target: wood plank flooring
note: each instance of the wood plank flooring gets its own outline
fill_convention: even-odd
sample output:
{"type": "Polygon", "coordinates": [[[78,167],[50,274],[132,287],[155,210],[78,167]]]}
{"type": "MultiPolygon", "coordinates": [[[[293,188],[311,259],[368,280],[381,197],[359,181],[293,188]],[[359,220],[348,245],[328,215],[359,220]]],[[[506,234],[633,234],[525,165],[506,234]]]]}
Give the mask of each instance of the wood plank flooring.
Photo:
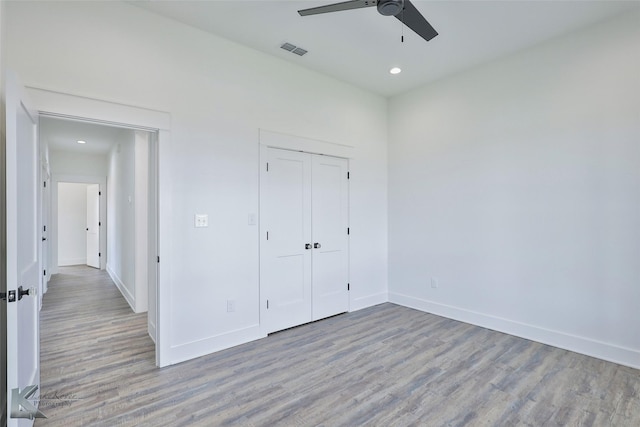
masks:
{"type": "Polygon", "coordinates": [[[384,304],[277,333],[257,341],[163,369],[154,367],[154,346],[146,331],[146,314],[134,315],[105,272],[83,267],[66,267],[51,280],[49,292],[45,295],[41,319],[42,407],[49,419],[37,419],[35,426],[453,426],[640,426],[640,371],[493,331],[391,304],[384,304]]]}

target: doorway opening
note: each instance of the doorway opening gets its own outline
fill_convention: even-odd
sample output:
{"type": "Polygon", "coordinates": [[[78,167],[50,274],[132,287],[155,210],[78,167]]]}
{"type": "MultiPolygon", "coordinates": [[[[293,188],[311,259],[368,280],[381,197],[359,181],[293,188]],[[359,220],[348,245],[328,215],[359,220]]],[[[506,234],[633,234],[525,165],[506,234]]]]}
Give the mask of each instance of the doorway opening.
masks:
{"type": "Polygon", "coordinates": [[[41,113],[40,122],[40,144],[47,157],[52,178],[51,210],[43,214],[51,229],[49,246],[51,273],[56,275],[63,267],[83,265],[106,271],[134,313],[147,313],[148,334],[156,342],[157,316],[157,231],[158,199],[153,193],[157,187],[156,142],[158,132],[104,124],[80,118],[56,117],[41,113]]]}
{"type": "Polygon", "coordinates": [[[63,182],[57,181],[57,223],[55,228],[57,236],[57,267],[77,265],[84,265],[95,268],[102,269],[101,261],[102,257],[100,229],[102,224],[100,210],[103,191],[99,183],[63,182]]]}
{"type": "MultiPolygon", "coordinates": [[[[160,260],[172,260],[172,222],[173,216],[171,182],[171,115],[167,112],[69,94],[36,87],[28,87],[25,94],[32,100],[41,120],[49,117],[79,123],[101,125],[105,128],[146,132],[149,137],[147,166],[149,178],[147,224],[148,229],[147,276],[149,287],[148,310],[149,335],[155,339],[156,366],[162,367],[172,363],[172,349],[170,345],[170,327],[172,318],[169,295],[171,294],[171,264],[160,260]]],[[[72,163],[81,169],[76,175],[96,175],[96,169],[90,164],[80,161],[72,163]]],[[[107,183],[105,191],[109,194],[112,183],[107,183]]],[[[70,140],[68,144],[77,144],[77,141],[70,140]]],[[[55,189],[55,185],[51,185],[51,190],[55,189]]],[[[109,223],[102,226],[109,228],[109,223]]]]}

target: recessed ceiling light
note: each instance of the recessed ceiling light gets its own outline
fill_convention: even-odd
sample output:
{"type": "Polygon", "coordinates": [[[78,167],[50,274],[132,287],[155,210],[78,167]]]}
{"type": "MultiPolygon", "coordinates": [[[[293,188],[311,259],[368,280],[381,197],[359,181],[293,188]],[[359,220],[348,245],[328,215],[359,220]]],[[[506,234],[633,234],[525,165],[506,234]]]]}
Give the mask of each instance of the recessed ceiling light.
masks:
{"type": "Polygon", "coordinates": [[[80,144],[86,144],[86,141],[82,140],[77,140],[77,143],[80,144]]]}
{"type": "Polygon", "coordinates": [[[402,70],[398,67],[395,67],[391,68],[389,72],[394,75],[397,74],[401,73],[402,70]]]}

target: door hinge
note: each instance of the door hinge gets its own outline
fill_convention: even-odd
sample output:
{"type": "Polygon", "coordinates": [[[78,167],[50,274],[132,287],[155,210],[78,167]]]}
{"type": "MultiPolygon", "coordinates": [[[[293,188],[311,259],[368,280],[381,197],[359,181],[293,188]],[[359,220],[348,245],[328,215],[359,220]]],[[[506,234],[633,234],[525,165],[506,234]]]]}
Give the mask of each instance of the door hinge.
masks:
{"type": "Polygon", "coordinates": [[[46,225],[43,226],[43,231],[46,232],[46,225]]]}
{"type": "Polygon", "coordinates": [[[98,194],[99,194],[100,197],[101,195],[101,191],[100,190],[98,194]]]}
{"type": "Polygon", "coordinates": [[[267,298],[266,303],[266,308],[269,309],[269,301],[267,298]]]}
{"type": "Polygon", "coordinates": [[[99,221],[98,225],[101,226],[101,222],[99,221]]]}
{"type": "Polygon", "coordinates": [[[266,166],[266,170],[268,173],[269,169],[269,164],[267,161],[266,166]]]}
{"type": "Polygon", "coordinates": [[[347,231],[348,236],[350,233],[350,229],[348,226],[347,231]]]}
{"type": "Polygon", "coordinates": [[[347,179],[350,179],[350,172],[347,172],[347,179]]]}
{"type": "Polygon", "coordinates": [[[43,276],[46,276],[46,269],[44,269],[43,272],[43,276]]]}
{"type": "Polygon", "coordinates": [[[44,188],[46,188],[46,181],[44,181],[43,184],[44,188]]]}
{"type": "Polygon", "coordinates": [[[161,262],[160,261],[160,257],[158,255],[157,257],[157,263],[161,262]]]}
{"type": "Polygon", "coordinates": [[[267,230],[266,235],[266,240],[269,240],[269,233],[267,230]]]}
{"type": "Polygon", "coordinates": [[[347,290],[350,291],[350,283],[348,283],[347,286],[347,290]]]}
{"type": "Polygon", "coordinates": [[[101,257],[101,253],[99,252],[98,256],[101,257]]]}

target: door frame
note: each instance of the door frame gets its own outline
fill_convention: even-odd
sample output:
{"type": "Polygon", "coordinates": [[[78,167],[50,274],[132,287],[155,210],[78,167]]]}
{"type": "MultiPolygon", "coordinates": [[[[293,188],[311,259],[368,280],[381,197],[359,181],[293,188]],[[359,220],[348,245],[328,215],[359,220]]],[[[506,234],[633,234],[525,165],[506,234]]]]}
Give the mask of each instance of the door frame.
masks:
{"type": "Polygon", "coordinates": [[[157,303],[155,320],[156,330],[156,365],[160,367],[171,364],[170,326],[172,317],[170,300],[171,290],[171,265],[169,261],[160,264],[159,260],[172,260],[172,242],[171,166],[172,153],[171,136],[171,113],[68,94],[35,87],[27,87],[27,92],[40,115],[87,122],[150,132],[156,134],[152,140],[155,144],[157,163],[154,167],[156,184],[157,239],[153,239],[157,250],[158,263],[155,256],[149,256],[149,268],[156,268],[157,274],[156,293],[157,303]]]}
{"type": "Polygon", "coordinates": [[[58,259],[58,244],[59,240],[58,225],[59,212],[58,193],[58,184],[63,183],[98,184],[102,195],[100,196],[105,198],[100,200],[100,219],[101,223],[100,232],[100,252],[105,255],[100,257],[100,270],[104,270],[106,266],[106,234],[107,224],[106,219],[106,177],[100,176],[71,175],[59,174],[53,174],[51,179],[52,185],[51,192],[52,198],[50,218],[51,218],[50,231],[52,245],[49,247],[50,253],[50,262],[51,274],[55,274],[59,272],[58,259]]]}
{"type": "Polygon", "coordinates": [[[44,150],[41,142],[38,127],[38,139],[41,161],[41,174],[40,181],[42,185],[39,196],[41,205],[41,233],[42,237],[41,246],[41,253],[42,275],[39,299],[40,309],[42,306],[42,298],[48,289],[48,282],[51,275],[51,227],[51,203],[52,199],[50,166],[48,160],[48,153],[44,150]]]}

